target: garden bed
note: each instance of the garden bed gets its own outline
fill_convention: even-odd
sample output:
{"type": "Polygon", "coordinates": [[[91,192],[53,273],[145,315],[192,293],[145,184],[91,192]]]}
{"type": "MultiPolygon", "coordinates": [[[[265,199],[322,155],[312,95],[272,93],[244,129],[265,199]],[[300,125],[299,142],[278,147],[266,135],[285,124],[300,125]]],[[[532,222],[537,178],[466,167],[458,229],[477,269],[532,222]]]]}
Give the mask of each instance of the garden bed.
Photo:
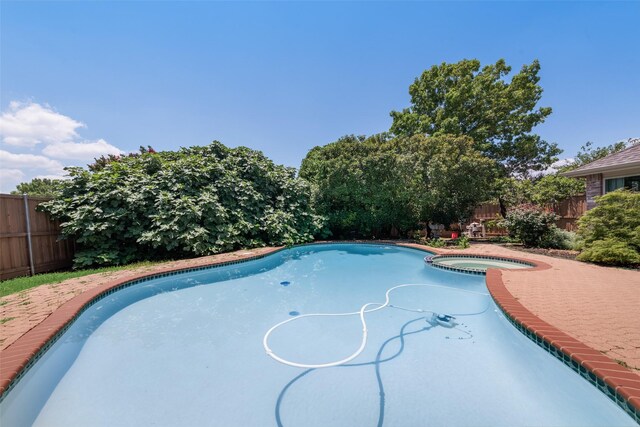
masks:
{"type": "Polygon", "coordinates": [[[522,246],[518,245],[509,244],[499,245],[504,246],[514,250],[518,250],[518,251],[548,256],[558,258],[564,259],[575,260],[577,256],[580,252],[573,250],[552,249],[538,248],[526,248],[522,246]]]}

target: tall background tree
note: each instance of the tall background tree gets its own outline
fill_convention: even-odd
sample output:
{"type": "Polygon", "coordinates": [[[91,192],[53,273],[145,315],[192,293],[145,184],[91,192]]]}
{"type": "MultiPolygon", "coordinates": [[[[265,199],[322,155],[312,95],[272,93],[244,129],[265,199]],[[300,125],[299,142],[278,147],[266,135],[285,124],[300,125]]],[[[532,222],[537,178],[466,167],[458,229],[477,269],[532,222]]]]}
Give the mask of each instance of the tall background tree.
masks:
{"type": "Polygon", "coordinates": [[[66,181],[61,179],[35,178],[29,182],[21,183],[16,186],[16,190],[11,191],[11,194],[26,194],[31,196],[52,197],[56,196],[62,189],[66,181]]]}
{"type": "Polygon", "coordinates": [[[488,198],[496,170],[494,161],[484,156],[474,148],[471,138],[446,135],[431,138],[420,134],[409,138],[390,138],[383,134],[368,138],[349,136],[322,147],[313,148],[302,162],[300,176],[313,184],[315,199],[315,205],[319,212],[328,217],[330,229],[336,237],[374,237],[401,234],[418,227],[418,223],[430,220],[448,225],[468,217],[477,205],[488,198]]]}
{"type": "Polygon", "coordinates": [[[551,113],[551,107],[537,107],[543,91],[539,83],[540,64],[537,60],[523,67],[507,81],[511,68],[502,59],[493,64],[482,67],[479,61],[475,59],[433,66],[421,74],[409,88],[411,106],[401,111],[391,111],[393,122],[390,131],[397,136],[410,136],[418,134],[436,136],[444,134],[463,135],[473,139],[476,149],[496,161],[502,166],[504,176],[526,177],[532,172],[546,169],[561,151],[554,143],[548,143],[532,132],[533,128],[544,121],[551,113]]]}

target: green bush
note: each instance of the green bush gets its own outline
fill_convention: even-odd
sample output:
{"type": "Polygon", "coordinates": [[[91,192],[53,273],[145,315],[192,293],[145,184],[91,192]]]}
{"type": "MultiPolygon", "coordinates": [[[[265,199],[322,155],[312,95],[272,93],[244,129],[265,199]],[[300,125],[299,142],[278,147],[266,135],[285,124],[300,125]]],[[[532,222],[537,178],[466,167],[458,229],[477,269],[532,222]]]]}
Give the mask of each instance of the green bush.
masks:
{"type": "Polygon", "coordinates": [[[468,237],[464,235],[457,239],[457,247],[461,249],[465,249],[470,247],[470,242],[468,237]]]}
{"type": "Polygon", "coordinates": [[[420,242],[424,240],[424,238],[420,231],[419,230],[415,230],[410,233],[410,235],[411,239],[416,242],[420,242]]]}
{"type": "Polygon", "coordinates": [[[586,261],[617,265],[632,264],[640,263],[640,193],[626,190],[616,190],[596,199],[596,206],[584,214],[578,221],[578,234],[584,242],[584,251],[580,255],[578,259],[586,261]]]}
{"type": "Polygon", "coordinates": [[[69,168],[71,179],[57,198],[40,206],[61,222],[62,236],[76,239],[78,246],[75,261],[76,267],[122,264],[144,259],[177,258],[213,254],[240,248],[270,245],[285,245],[310,241],[323,229],[323,218],[314,213],[309,184],[295,177],[295,169],[276,165],[261,153],[244,147],[230,149],[217,141],[207,146],[186,148],[173,152],[142,151],[139,155],[105,159],[89,169],[69,168]]]}
{"type": "Polygon", "coordinates": [[[443,239],[437,238],[430,238],[432,239],[428,239],[425,244],[428,246],[436,248],[440,248],[445,246],[447,244],[446,243],[443,239]]]}
{"type": "Polygon", "coordinates": [[[488,240],[490,243],[509,244],[517,244],[522,243],[521,240],[511,236],[506,235],[504,236],[497,236],[489,238],[488,240]]]}
{"type": "Polygon", "coordinates": [[[555,223],[557,216],[554,214],[534,205],[523,204],[513,209],[508,212],[503,224],[508,229],[511,236],[520,239],[525,246],[534,247],[539,247],[546,241],[552,238],[556,228],[555,223]]]}
{"type": "Polygon", "coordinates": [[[627,243],[611,239],[593,241],[585,250],[578,255],[577,259],[583,261],[614,265],[633,265],[640,264],[640,254],[634,247],[627,243]]]}
{"type": "Polygon", "coordinates": [[[578,242],[576,233],[560,229],[555,226],[552,226],[548,234],[543,237],[539,245],[541,248],[559,249],[572,250],[577,248],[578,242]]]}

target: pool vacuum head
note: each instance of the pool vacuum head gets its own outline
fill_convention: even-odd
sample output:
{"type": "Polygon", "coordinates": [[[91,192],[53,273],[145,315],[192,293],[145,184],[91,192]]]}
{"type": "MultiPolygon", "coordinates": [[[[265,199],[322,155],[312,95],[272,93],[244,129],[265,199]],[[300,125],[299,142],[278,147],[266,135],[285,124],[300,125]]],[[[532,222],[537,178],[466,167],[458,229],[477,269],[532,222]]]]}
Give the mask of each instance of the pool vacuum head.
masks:
{"type": "Polygon", "coordinates": [[[449,315],[433,313],[431,317],[426,321],[434,326],[439,325],[448,328],[452,328],[456,326],[455,317],[449,315]]]}

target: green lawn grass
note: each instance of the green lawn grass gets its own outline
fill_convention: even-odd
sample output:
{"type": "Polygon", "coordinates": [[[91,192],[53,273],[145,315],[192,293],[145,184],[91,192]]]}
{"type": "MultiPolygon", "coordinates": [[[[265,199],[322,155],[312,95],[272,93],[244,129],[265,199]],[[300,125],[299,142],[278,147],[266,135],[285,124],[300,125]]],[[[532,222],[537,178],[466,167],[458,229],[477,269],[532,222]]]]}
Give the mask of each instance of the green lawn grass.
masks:
{"type": "Polygon", "coordinates": [[[28,277],[22,277],[6,280],[0,282],[0,297],[8,295],[45,284],[52,284],[61,282],[68,279],[99,273],[122,270],[145,266],[149,266],[161,263],[162,262],[153,262],[145,261],[121,266],[117,266],[89,269],[77,270],[49,273],[40,274],[28,277]]]}

